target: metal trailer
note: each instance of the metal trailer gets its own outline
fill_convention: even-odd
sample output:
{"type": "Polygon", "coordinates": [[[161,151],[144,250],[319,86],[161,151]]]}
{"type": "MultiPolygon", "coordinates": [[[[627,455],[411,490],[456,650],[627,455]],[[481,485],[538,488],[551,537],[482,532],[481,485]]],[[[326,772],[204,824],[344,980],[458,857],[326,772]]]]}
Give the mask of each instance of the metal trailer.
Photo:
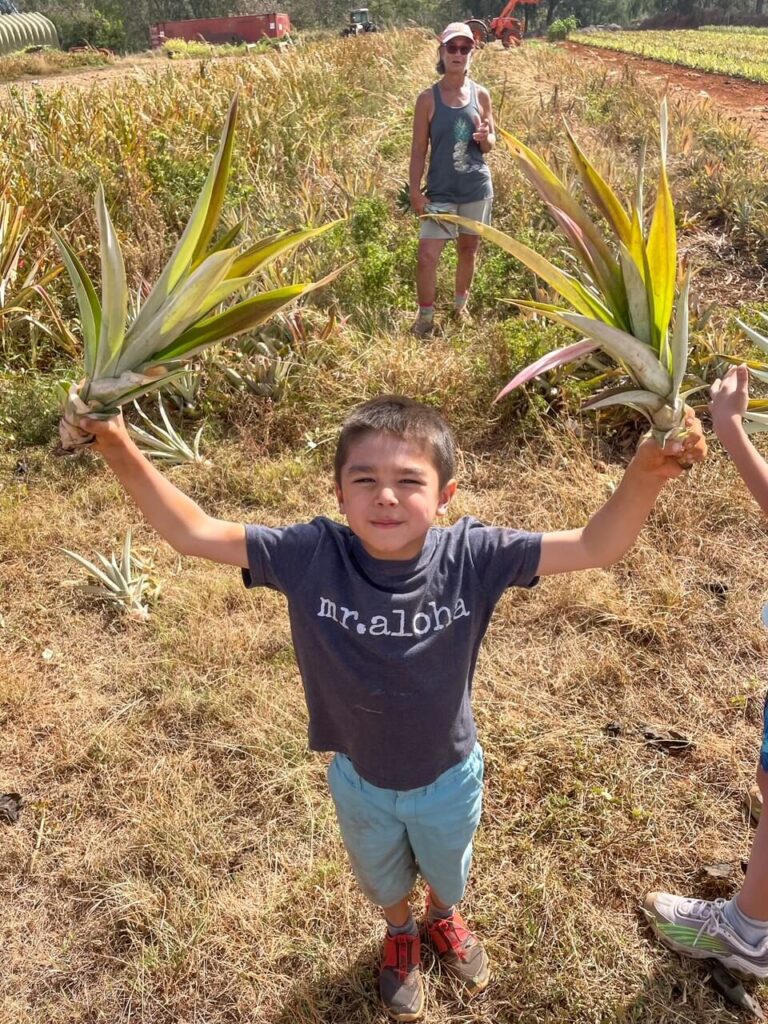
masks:
{"type": "Polygon", "coordinates": [[[39,13],[27,13],[23,14],[0,14],[0,55],[8,54],[21,51],[31,46],[47,46],[59,49],[59,40],[55,27],[51,21],[39,13]]]}
{"type": "Polygon", "coordinates": [[[152,48],[160,48],[166,40],[175,38],[190,41],[201,40],[206,42],[224,44],[239,44],[245,42],[257,42],[264,37],[281,39],[289,35],[292,29],[288,14],[275,12],[266,14],[161,22],[150,27],[150,41],[152,48]]]}

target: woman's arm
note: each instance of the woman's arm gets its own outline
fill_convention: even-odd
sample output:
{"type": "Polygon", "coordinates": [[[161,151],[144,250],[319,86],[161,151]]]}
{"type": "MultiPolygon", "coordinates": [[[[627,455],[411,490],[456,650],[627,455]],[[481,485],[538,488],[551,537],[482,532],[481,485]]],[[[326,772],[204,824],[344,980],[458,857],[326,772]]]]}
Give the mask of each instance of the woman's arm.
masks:
{"type": "Polygon", "coordinates": [[[429,197],[421,193],[421,183],[424,171],[429,143],[429,128],[432,109],[432,96],[431,89],[421,93],[417,99],[415,107],[409,173],[409,183],[411,207],[416,214],[420,216],[424,214],[426,205],[430,202],[429,197]]]}
{"type": "Polygon", "coordinates": [[[494,121],[490,94],[485,88],[477,86],[478,103],[480,107],[482,119],[473,135],[473,139],[483,153],[488,153],[495,145],[496,141],[494,121]]]}

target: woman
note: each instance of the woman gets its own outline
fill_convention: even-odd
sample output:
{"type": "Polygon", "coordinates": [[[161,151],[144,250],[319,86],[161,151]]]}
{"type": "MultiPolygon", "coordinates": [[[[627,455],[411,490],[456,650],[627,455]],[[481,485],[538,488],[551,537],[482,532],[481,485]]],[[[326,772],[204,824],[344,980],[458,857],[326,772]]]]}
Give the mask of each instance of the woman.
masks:
{"type": "MultiPolygon", "coordinates": [[[[495,145],[494,125],[489,92],[468,78],[475,38],[467,24],[455,21],[441,33],[437,70],[443,77],[418,96],[415,109],[409,178],[411,206],[415,213],[453,213],[484,223],[490,223],[493,192],[490,172],[483,156],[495,145]],[[430,156],[425,195],[420,189],[428,148],[430,156]]],[[[437,265],[446,240],[457,240],[458,260],[455,285],[454,316],[458,321],[467,316],[466,303],[473,276],[479,236],[465,228],[428,219],[421,222],[417,276],[418,315],[411,332],[421,339],[433,333],[437,265]]]]}

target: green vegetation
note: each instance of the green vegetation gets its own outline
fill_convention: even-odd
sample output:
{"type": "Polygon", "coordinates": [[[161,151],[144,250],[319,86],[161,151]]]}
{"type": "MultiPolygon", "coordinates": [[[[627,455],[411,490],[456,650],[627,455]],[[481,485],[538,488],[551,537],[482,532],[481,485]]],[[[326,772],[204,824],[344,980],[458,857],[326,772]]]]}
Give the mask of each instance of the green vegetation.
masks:
{"type": "MultiPolygon", "coordinates": [[[[237,571],[178,556],[157,541],[98,458],[56,458],[57,381],[83,365],[83,312],[62,272],[3,324],[0,369],[0,792],[22,792],[27,803],[17,826],[0,825],[4,967],[0,1005],[13,1024],[135,1020],[144,1024],[381,1024],[373,980],[380,924],[351,880],[326,792],[323,759],[306,751],[306,715],[283,599],[271,590],[245,591],[237,571]],[[136,551],[163,585],[147,621],[133,620],[106,591],[93,603],[78,588],[88,570],[63,555],[64,547],[102,569],[97,552],[113,552],[119,570],[130,529],[132,580],[136,551]]],[[[100,181],[124,261],[130,304],[142,302],[169,261],[214,159],[231,96],[240,89],[240,118],[216,244],[241,222],[244,239],[348,219],[262,271],[264,288],[319,278],[345,264],[339,278],[272,322],[208,352],[164,394],[161,437],[131,411],[127,418],[166,447],[203,433],[206,464],[162,468],[212,514],[275,525],[337,512],[328,473],[339,420],[352,404],[385,391],[401,391],[441,407],[455,425],[462,455],[455,515],[472,514],[493,523],[545,530],[579,525],[610,491],[645,425],[625,410],[579,411],[617,372],[603,361],[556,368],[495,407],[490,402],[504,382],[541,355],[574,340],[569,329],[503,301],[511,296],[554,306],[553,293],[509,253],[484,243],[471,303],[474,322],[425,345],[410,337],[416,223],[396,202],[406,171],[413,99],[434,74],[434,38],[411,30],[340,45],[336,39],[249,59],[190,64],[161,60],[95,90],[14,88],[0,111],[5,199],[25,212],[21,275],[38,262],[41,276],[58,265],[51,229],[67,240],[95,284],[102,277],[93,197],[100,181]]],[[[666,493],[638,547],[615,569],[556,579],[502,601],[479,660],[474,700],[488,767],[485,812],[464,912],[487,940],[495,977],[486,999],[467,1010],[430,966],[426,1023],[719,1024],[732,1020],[700,969],[650,944],[636,914],[639,897],[652,885],[703,894],[700,865],[744,856],[750,838],[739,810],[739,791],[751,780],[758,743],[766,643],[758,613],[768,586],[768,567],[757,557],[766,529],[729,463],[715,452],[712,461],[666,493]],[[696,750],[680,759],[665,758],[642,741],[641,723],[691,734],[696,750]]],[[[749,351],[732,315],[744,297],[756,299],[768,257],[768,159],[747,134],[711,109],[677,100],[670,102],[668,172],[678,239],[691,261],[691,368],[710,380],[725,356],[749,351]]],[[[509,53],[489,47],[477,57],[476,77],[490,87],[500,122],[552,166],[598,223],[604,223],[575,177],[562,119],[626,209],[631,206],[644,141],[650,213],[660,168],[657,94],[629,74],[618,81],[574,61],[564,48],[540,46],[509,53]]],[[[496,226],[565,272],[576,270],[541,198],[502,146],[492,155],[496,226]]],[[[438,319],[446,324],[453,276],[448,259],[441,270],[438,319]]],[[[154,398],[140,407],[158,425],[154,398]]]]}
{"type": "Polygon", "coordinates": [[[751,29],[735,31],[713,27],[703,33],[699,30],[588,33],[571,36],[576,41],[591,45],[708,71],[743,77],[758,82],[768,82],[768,35],[751,29]]]}
{"type": "Polygon", "coordinates": [[[557,19],[550,24],[547,28],[546,36],[549,41],[562,41],[578,30],[579,22],[575,16],[571,15],[566,18],[557,19]]]}

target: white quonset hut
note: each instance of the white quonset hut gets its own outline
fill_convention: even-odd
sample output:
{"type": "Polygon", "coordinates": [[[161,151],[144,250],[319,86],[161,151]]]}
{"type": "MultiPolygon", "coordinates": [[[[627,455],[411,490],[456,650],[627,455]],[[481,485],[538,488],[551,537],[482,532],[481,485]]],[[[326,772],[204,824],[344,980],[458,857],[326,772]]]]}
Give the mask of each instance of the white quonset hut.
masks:
{"type": "Polygon", "coordinates": [[[22,14],[0,14],[0,55],[21,51],[30,46],[46,46],[59,48],[59,41],[55,27],[51,21],[39,13],[26,13],[22,14]]]}

